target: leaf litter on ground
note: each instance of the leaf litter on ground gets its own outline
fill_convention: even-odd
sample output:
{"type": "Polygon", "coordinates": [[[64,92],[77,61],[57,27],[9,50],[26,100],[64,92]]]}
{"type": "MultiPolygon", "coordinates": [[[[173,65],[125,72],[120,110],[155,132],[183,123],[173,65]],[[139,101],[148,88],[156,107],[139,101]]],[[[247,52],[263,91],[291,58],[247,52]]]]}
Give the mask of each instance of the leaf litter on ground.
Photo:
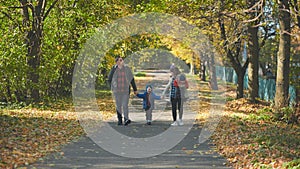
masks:
{"type": "MultiPolygon", "coordinates": [[[[269,117],[273,113],[269,111],[260,111],[263,110],[270,110],[268,103],[262,101],[257,104],[252,104],[246,99],[241,99],[237,100],[231,99],[227,103],[224,115],[211,138],[217,151],[227,159],[229,165],[235,168],[283,168],[288,161],[292,165],[299,165],[300,135],[299,125],[295,125],[291,128],[288,124],[281,122],[274,122],[269,117]]],[[[77,139],[85,133],[80,125],[73,107],[69,101],[63,101],[49,105],[42,109],[34,108],[10,109],[0,109],[0,139],[0,168],[14,168],[26,165],[42,159],[49,153],[56,152],[62,156],[64,155],[60,150],[62,146],[77,139]]],[[[201,128],[207,120],[209,113],[211,96],[209,95],[210,91],[208,83],[202,83],[196,91],[200,92],[197,109],[196,121],[201,128]]],[[[96,101],[101,110],[102,117],[107,118],[111,118],[114,114],[114,104],[111,97],[101,95],[96,101]]],[[[225,97],[232,97],[234,92],[230,91],[222,95],[225,97]]],[[[195,151],[182,149],[188,155],[195,151]]],[[[138,79],[141,83],[146,84],[142,79],[138,79]]],[[[191,101],[190,104],[195,104],[195,101],[191,101]]],[[[198,152],[202,154],[207,152],[198,152]]],[[[193,147],[197,148],[198,144],[193,147]]]]}

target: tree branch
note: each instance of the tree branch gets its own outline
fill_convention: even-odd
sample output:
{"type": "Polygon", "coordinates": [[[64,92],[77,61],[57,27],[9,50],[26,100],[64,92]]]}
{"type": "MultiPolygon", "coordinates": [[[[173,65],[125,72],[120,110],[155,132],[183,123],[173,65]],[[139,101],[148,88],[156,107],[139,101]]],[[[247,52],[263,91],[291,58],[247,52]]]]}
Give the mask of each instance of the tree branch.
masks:
{"type": "Polygon", "coordinates": [[[253,5],[253,6],[248,9],[244,10],[245,13],[257,12],[255,11],[257,10],[253,8],[260,7],[261,7],[261,5],[263,2],[263,0],[261,0],[259,1],[253,5]]]}
{"type": "Polygon", "coordinates": [[[261,16],[262,16],[262,12],[260,12],[255,18],[248,20],[242,22],[244,23],[248,23],[258,21],[261,16]]]}
{"type": "Polygon", "coordinates": [[[261,27],[264,29],[265,33],[262,39],[262,41],[260,45],[260,47],[263,47],[265,44],[267,39],[268,41],[269,37],[277,35],[276,34],[276,30],[270,33],[269,34],[269,29],[266,27],[261,27]]]}
{"type": "Polygon", "coordinates": [[[22,6],[9,6],[7,7],[0,7],[2,8],[6,8],[19,9],[24,7],[22,6]]]}
{"type": "Polygon", "coordinates": [[[49,8],[46,12],[43,18],[43,20],[45,20],[49,14],[52,8],[54,8],[55,4],[59,1],[57,0],[55,0],[51,5],[49,8]]]}
{"type": "Polygon", "coordinates": [[[2,15],[3,13],[4,15],[15,23],[21,32],[22,32],[22,28],[19,23],[15,20],[7,13],[3,11],[1,11],[2,15]]]}
{"type": "MultiPolygon", "coordinates": [[[[263,0],[261,0],[257,2],[252,6],[248,9],[247,9],[243,11],[247,14],[256,13],[251,15],[254,16],[255,16],[255,17],[249,20],[243,21],[243,23],[247,23],[259,21],[261,19],[259,19],[263,14],[264,11],[263,6],[264,3],[263,0]],[[259,14],[256,14],[257,13],[259,14]]],[[[251,3],[250,5],[252,5],[251,3]]]]}
{"type": "Polygon", "coordinates": [[[297,21],[296,25],[297,25],[299,29],[300,27],[300,17],[299,8],[297,2],[297,0],[292,1],[295,3],[293,4],[292,2],[291,5],[293,8],[296,14],[295,13],[297,21]]]}
{"type": "Polygon", "coordinates": [[[225,51],[227,54],[227,56],[231,62],[233,67],[237,67],[235,68],[238,69],[238,66],[236,66],[241,64],[235,59],[235,58],[232,53],[231,49],[228,46],[228,40],[227,40],[225,27],[223,21],[220,19],[218,19],[219,26],[221,31],[221,37],[224,41],[224,42],[223,46],[225,51]]]}
{"type": "Polygon", "coordinates": [[[22,25],[26,28],[28,25],[30,19],[29,16],[30,18],[28,8],[27,2],[28,4],[27,0],[21,0],[18,2],[20,2],[22,6],[23,18],[24,18],[22,22],[22,25]]]}
{"type": "Polygon", "coordinates": [[[36,12],[37,16],[38,16],[42,17],[45,9],[45,0],[39,0],[38,3],[38,5],[36,7],[36,12]]]}
{"type": "Polygon", "coordinates": [[[249,64],[249,57],[247,57],[246,61],[243,66],[243,70],[247,69],[247,68],[249,64]]]}

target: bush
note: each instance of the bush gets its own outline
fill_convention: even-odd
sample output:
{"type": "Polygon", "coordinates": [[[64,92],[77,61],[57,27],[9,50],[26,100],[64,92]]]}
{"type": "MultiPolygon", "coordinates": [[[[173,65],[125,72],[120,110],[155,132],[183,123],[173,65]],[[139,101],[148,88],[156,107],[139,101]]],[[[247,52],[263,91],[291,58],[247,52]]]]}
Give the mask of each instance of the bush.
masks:
{"type": "Polygon", "coordinates": [[[260,121],[258,120],[271,121],[273,119],[270,113],[272,112],[272,109],[268,108],[262,108],[264,109],[259,109],[256,114],[252,113],[251,113],[248,118],[249,120],[253,120],[260,121]]]}
{"type": "Polygon", "coordinates": [[[275,116],[275,119],[279,121],[283,121],[289,124],[298,123],[298,120],[296,116],[296,109],[292,107],[285,107],[283,108],[282,108],[278,111],[276,112],[274,118],[275,116]]]}
{"type": "Polygon", "coordinates": [[[146,75],[146,73],[144,72],[138,72],[134,75],[137,77],[145,77],[146,75]]]}

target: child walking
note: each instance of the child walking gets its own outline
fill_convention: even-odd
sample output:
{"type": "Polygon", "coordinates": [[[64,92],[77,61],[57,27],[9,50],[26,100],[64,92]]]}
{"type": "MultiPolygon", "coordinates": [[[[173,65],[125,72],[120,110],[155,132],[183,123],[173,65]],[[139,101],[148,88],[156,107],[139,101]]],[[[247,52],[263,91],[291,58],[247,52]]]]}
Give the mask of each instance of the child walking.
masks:
{"type": "Polygon", "coordinates": [[[140,98],[143,98],[143,109],[145,110],[146,114],[146,119],[147,125],[151,125],[152,121],[152,112],[154,108],[154,100],[161,100],[162,98],[161,96],[157,96],[152,90],[153,90],[151,85],[147,85],[146,87],[146,91],[145,92],[141,94],[142,93],[138,93],[136,96],[140,98]]]}

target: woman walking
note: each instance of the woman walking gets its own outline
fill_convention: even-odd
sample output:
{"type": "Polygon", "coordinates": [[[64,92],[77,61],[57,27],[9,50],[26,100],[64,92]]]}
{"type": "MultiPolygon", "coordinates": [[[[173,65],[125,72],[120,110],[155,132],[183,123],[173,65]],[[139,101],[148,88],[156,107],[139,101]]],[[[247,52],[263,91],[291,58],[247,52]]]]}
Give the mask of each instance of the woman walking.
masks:
{"type": "Polygon", "coordinates": [[[174,69],[170,69],[172,75],[171,76],[169,82],[164,90],[162,95],[164,96],[166,92],[166,91],[170,89],[170,99],[172,107],[172,111],[173,123],[172,122],[171,126],[178,126],[178,125],[182,126],[183,124],[183,119],[182,121],[183,113],[183,101],[181,96],[180,89],[176,84],[176,80],[177,80],[179,74],[181,74],[180,70],[176,67],[172,68],[174,69]],[[177,122],[177,109],[179,113],[179,119],[177,122]]]}

